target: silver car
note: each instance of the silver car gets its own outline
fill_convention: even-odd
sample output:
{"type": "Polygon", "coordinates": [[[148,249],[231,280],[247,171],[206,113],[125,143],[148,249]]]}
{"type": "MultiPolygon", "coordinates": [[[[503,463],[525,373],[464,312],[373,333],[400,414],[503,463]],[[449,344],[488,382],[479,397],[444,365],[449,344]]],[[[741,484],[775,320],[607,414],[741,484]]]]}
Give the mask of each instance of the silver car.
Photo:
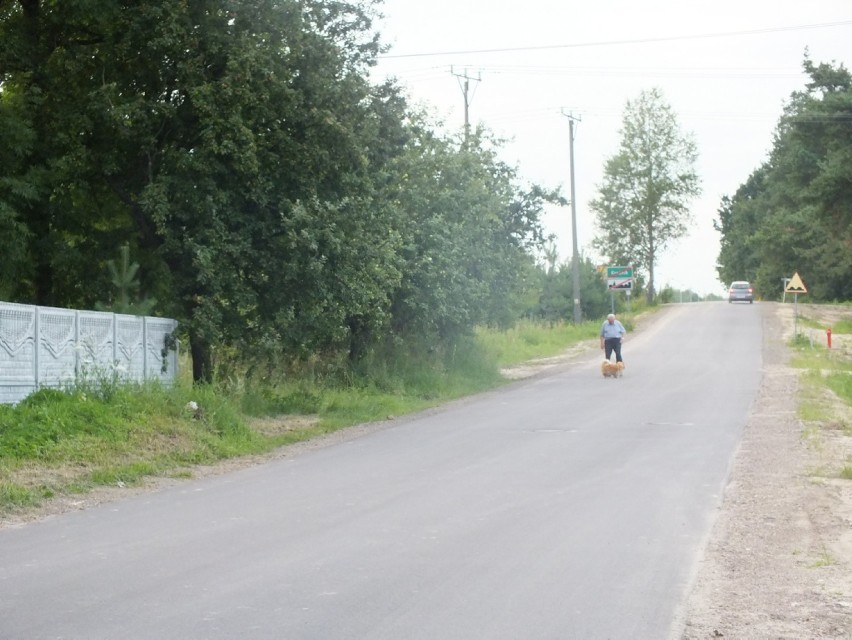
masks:
{"type": "Polygon", "coordinates": [[[753,289],[748,281],[735,281],[730,284],[728,295],[729,304],[735,301],[739,301],[753,303],[753,289]]]}

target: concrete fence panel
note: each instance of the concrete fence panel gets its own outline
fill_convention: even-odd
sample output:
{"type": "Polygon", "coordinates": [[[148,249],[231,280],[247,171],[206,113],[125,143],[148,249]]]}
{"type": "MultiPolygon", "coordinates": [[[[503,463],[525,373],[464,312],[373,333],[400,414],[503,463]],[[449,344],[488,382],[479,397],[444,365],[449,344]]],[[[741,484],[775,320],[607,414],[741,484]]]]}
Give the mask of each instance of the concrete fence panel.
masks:
{"type": "Polygon", "coordinates": [[[156,380],[171,385],[177,377],[178,351],[169,347],[177,343],[172,338],[178,323],[171,319],[135,316],[91,311],[79,311],[0,302],[0,403],[16,403],[41,387],[64,388],[82,381],[93,383],[105,379],[117,379],[136,382],[156,380]]]}

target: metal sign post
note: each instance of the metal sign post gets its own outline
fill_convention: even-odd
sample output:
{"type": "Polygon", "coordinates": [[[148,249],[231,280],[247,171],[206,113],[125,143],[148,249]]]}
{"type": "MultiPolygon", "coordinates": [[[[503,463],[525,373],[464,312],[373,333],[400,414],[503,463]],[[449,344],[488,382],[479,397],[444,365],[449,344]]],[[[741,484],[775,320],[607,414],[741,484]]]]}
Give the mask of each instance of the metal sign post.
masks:
{"type": "Polygon", "coordinates": [[[785,292],[794,294],[794,337],[798,339],[798,307],[797,309],[798,293],[806,294],[807,290],[799,274],[796,272],[786,285],[785,292]]]}
{"type": "Polygon", "coordinates": [[[798,338],[798,309],[797,307],[798,293],[794,293],[794,338],[798,338]]]}

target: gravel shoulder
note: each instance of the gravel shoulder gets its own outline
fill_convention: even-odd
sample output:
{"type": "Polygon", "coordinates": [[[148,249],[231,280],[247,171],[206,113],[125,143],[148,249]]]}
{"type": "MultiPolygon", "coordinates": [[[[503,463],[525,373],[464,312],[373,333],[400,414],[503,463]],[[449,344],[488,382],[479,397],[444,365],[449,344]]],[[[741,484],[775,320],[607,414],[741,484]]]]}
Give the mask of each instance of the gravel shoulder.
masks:
{"type": "MultiPolygon", "coordinates": [[[[806,425],[796,416],[800,385],[798,372],[789,366],[790,350],[785,346],[794,333],[793,304],[761,303],[764,331],[762,384],[734,461],[729,483],[687,604],[686,625],[681,640],[724,638],[732,640],[852,638],[852,482],[835,476],[852,454],[849,409],[827,395],[823,400],[841,415],[836,424],[806,425]]],[[[799,314],[830,323],[833,313],[850,313],[848,307],[800,306],[799,314]]],[[[833,345],[848,352],[852,342],[833,345]]]]}

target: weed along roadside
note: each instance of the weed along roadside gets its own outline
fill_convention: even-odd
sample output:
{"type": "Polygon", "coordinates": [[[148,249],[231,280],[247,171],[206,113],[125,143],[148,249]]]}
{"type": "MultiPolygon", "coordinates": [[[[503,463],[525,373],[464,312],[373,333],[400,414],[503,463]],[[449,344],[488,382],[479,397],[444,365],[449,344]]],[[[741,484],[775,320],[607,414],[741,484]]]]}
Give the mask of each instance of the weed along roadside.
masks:
{"type": "MultiPolygon", "coordinates": [[[[500,372],[526,361],[538,368],[543,359],[576,354],[597,335],[599,323],[593,320],[579,325],[523,322],[508,331],[480,329],[468,340],[456,346],[452,354],[432,354],[402,369],[340,379],[312,374],[274,382],[232,377],[209,385],[194,386],[185,374],[171,388],[157,384],[99,385],[81,386],[65,391],[42,388],[14,406],[0,404],[0,522],[8,524],[81,508],[167,484],[256,463],[295,446],[314,446],[334,433],[336,438],[354,437],[368,428],[378,428],[389,419],[434,407],[445,402],[498,387],[511,380],[500,372]]],[[[189,365],[182,362],[181,371],[189,372],[189,365]]]]}

